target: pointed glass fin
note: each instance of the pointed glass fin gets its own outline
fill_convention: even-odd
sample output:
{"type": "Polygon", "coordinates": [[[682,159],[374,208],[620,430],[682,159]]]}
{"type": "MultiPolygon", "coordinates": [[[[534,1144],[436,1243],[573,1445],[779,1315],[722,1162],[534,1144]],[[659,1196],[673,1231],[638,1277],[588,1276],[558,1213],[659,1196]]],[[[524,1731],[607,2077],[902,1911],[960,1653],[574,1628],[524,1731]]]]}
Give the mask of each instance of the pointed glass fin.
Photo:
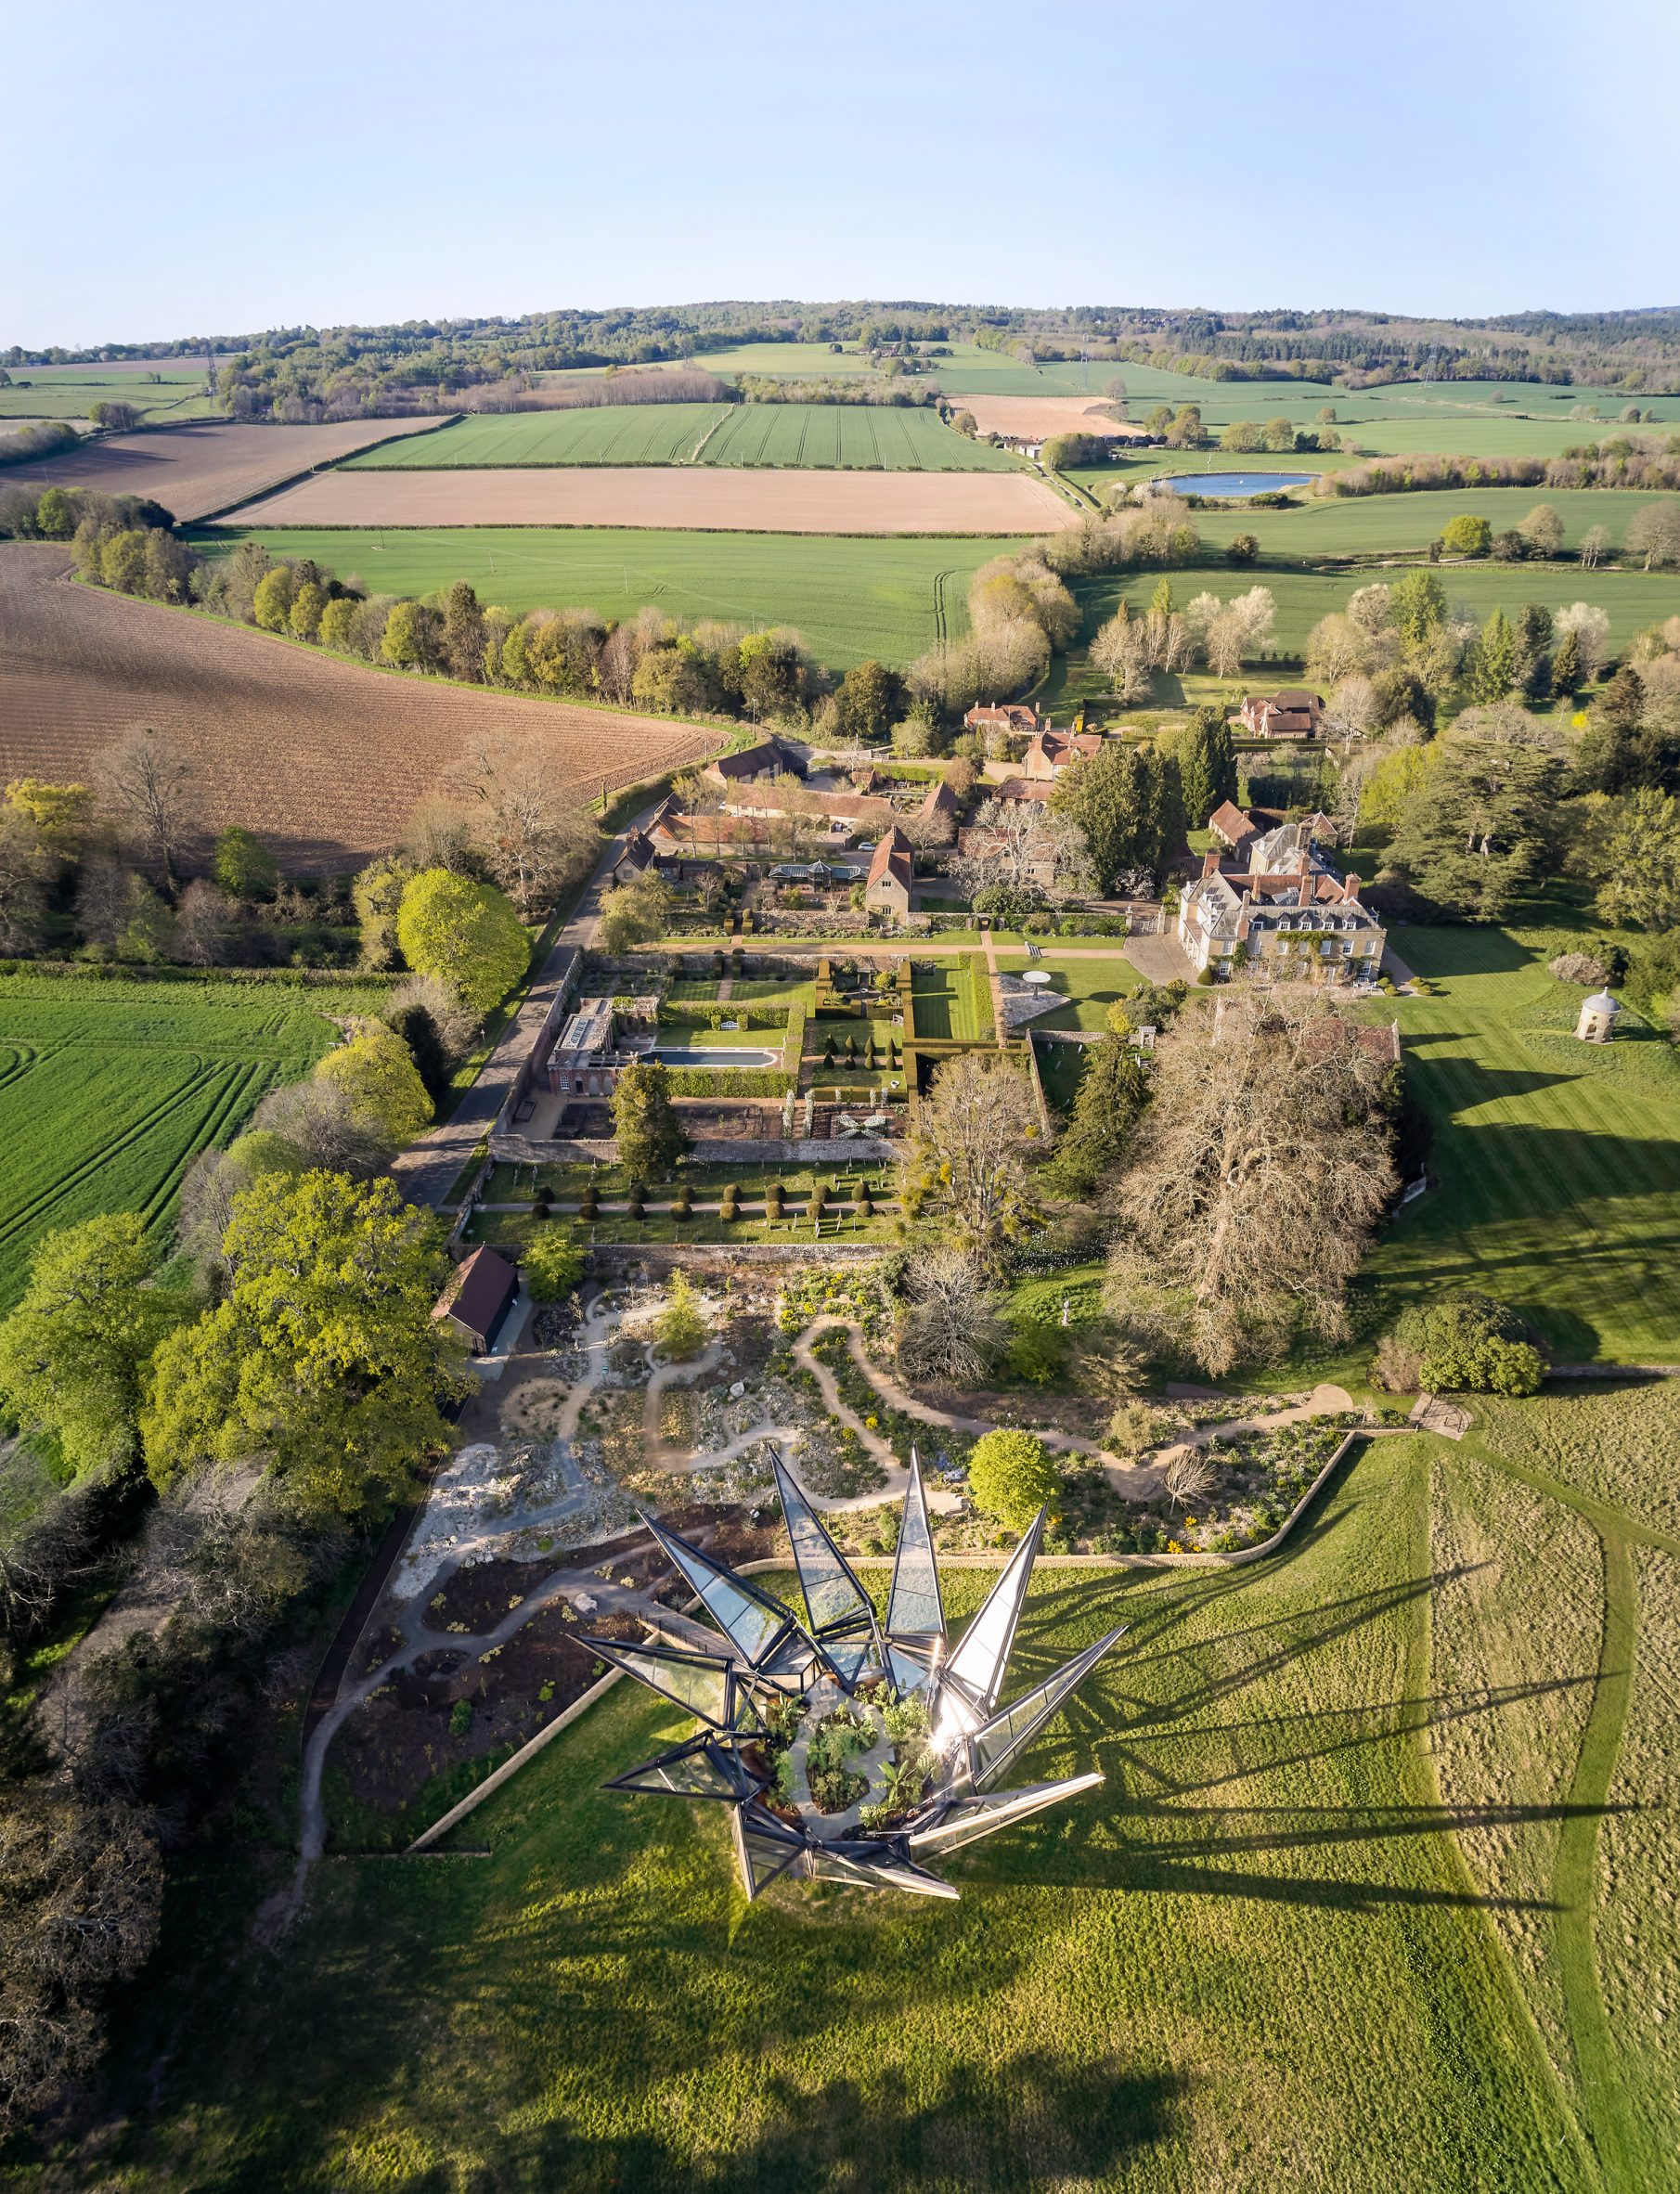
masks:
{"type": "Polygon", "coordinates": [[[760,1786],[735,1751],[705,1736],[666,1752],[649,1762],[610,1781],[605,1787],[640,1793],[669,1794],[687,1799],[725,1800],[738,1803],[755,1793],[760,1786]]]}
{"type": "Polygon", "coordinates": [[[644,1519],[653,1536],[698,1594],[705,1609],[748,1661],[756,1666],[782,1638],[794,1620],[787,1609],[744,1580],[737,1578],[701,1551],[651,1519],[644,1519]]]}
{"type": "Polygon", "coordinates": [[[585,1635],[579,1643],[720,1731],[730,1726],[731,1685],[730,1663],[722,1658],[653,1646],[632,1646],[617,1641],[585,1635]]]}
{"type": "Polygon", "coordinates": [[[876,1846],[872,1851],[866,1845],[846,1844],[834,1856],[845,1859],[866,1876],[870,1886],[887,1888],[935,1897],[955,1900],[961,1895],[957,1889],[910,1859],[899,1855],[888,1845],[876,1846]]]}
{"type": "Polygon", "coordinates": [[[1009,1657],[1043,1529],[1045,1512],[1040,1509],[980,1608],[949,1655],[941,1673],[942,1686],[954,1684],[977,1711],[972,1718],[964,1717],[970,1726],[991,1712],[1004,1683],[1009,1657]]]}
{"type": "Polygon", "coordinates": [[[944,1636],[945,1626],[936,1557],[919,1460],[912,1445],[910,1467],[910,1482],[905,1494],[885,1628],[894,1637],[944,1636]]]}
{"type": "Polygon", "coordinates": [[[1051,1719],[1081,1681],[1130,1627],[1122,1623],[977,1729],[970,1741],[975,1785],[981,1788],[1003,1771],[1051,1719]]]}
{"type": "Polygon", "coordinates": [[[872,1608],[858,1580],[803,1491],[772,1444],[770,1455],[811,1630],[819,1634],[830,1627],[872,1619],[872,1608]]]}
{"type": "Polygon", "coordinates": [[[913,1853],[945,1853],[980,1839],[1001,1828],[1104,1782],[1101,1774],[1090,1773],[1077,1777],[960,1800],[939,1821],[927,1828],[911,1831],[908,1839],[913,1853]]]}

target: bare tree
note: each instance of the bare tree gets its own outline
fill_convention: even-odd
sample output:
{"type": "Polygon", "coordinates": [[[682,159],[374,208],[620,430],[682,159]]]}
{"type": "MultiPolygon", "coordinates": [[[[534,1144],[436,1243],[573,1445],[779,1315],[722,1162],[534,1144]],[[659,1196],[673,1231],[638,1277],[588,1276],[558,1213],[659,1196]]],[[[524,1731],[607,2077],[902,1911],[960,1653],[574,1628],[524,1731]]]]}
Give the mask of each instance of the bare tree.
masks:
{"type": "Polygon", "coordinates": [[[980,1259],[955,1247],[937,1248],[919,1258],[909,1278],[909,1303],[898,1337],[899,1362],[911,1376],[944,1377],[960,1386],[976,1386],[1003,1351],[1007,1336],[994,1307],[994,1291],[980,1259]]]}
{"type": "Polygon", "coordinates": [[[1600,523],[1590,526],[1583,534],[1578,551],[1580,561],[1584,568],[1593,569],[1598,566],[1611,547],[1611,536],[1608,527],[1600,523]]]}
{"type": "Polygon", "coordinates": [[[188,964],[206,966],[224,963],[230,956],[236,911],[213,882],[199,877],[185,887],[177,909],[174,955],[188,964]]]}
{"type": "Polygon", "coordinates": [[[471,750],[458,774],[472,807],[477,836],[492,876],[523,914],[551,901],[561,889],[582,873],[599,845],[601,836],[575,803],[565,800],[554,786],[549,765],[531,742],[505,738],[479,742],[471,750]]]}
{"type": "Polygon", "coordinates": [[[473,817],[459,802],[430,794],[415,804],[405,822],[400,841],[402,852],[418,870],[443,868],[460,874],[473,867],[473,817]]]}
{"type": "Polygon", "coordinates": [[[1253,996],[1182,1016],[1157,1047],[1153,1096],[1117,1195],[1118,1236],[1109,1267],[1108,1307],[1122,1323],[1174,1352],[1187,1350],[1210,1374],[1285,1349],[1301,1325],[1330,1339],[1346,1336],[1345,1292],[1394,1182],[1387,1122],[1389,1060],[1366,1032],[1325,1007],[1294,1016],[1253,996]]]}
{"type": "Polygon", "coordinates": [[[167,740],[149,729],[134,731],[100,755],[97,771],[103,802],[123,836],[136,846],[141,858],[156,861],[172,894],[176,884],[178,865],[190,845],[194,832],[194,804],[199,774],[194,764],[167,740]]]}
{"type": "Polygon", "coordinates": [[[1203,1452],[1193,1447],[1185,1447],[1169,1462],[1163,1475],[1163,1485],[1170,1502],[1182,1515],[1193,1501],[1198,1501],[1215,1483],[1217,1473],[1203,1452]]]}
{"type": "Polygon", "coordinates": [[[902,1202],[909,1217],[930,1211],[947,1216],[957,1242],[968,1251],[988,1258],[1031,1222],[1033,1212],[1026,1159],[1038,1143],[1041,1129],[1026,1076],[1010,1058],[971,1050],[938,1069],[930,1092],[918,1107],[916,1129],[900,1163],[902,1202]]]}
{"type": "Polygon", "coordinates": [[[1000,884],[1017,888],[1030,887],[1040,878],[1047,864],[1055,879],[1071,879],[1082,874],[1089,858],[1083,833],[1076,823],[1039,801],[1008,801],[993,798],[982,803],[970,835],[970,849],[950,866],[962,887],[970,893],[1000,884]]]}

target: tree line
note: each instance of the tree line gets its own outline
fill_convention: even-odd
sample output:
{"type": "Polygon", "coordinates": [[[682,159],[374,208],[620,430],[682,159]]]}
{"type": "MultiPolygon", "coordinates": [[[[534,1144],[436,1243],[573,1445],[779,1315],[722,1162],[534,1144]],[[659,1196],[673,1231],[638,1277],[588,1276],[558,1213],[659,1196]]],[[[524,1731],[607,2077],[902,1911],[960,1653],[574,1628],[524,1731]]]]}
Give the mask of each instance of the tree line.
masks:
{"type": "Polygon", "coordinates": [[[1662,490],[1680,488],[1680,434],[1661,439],[1623,437],[1579,446],[1549,460],[1529,456],[1472,457],[1431,454],[1369,458],[1355,465],[1321,474],[1314,492],[1330,497],[1356,497],[1484,486],[1544,485],[1558,489],[1612,487],[1662,490]]]}

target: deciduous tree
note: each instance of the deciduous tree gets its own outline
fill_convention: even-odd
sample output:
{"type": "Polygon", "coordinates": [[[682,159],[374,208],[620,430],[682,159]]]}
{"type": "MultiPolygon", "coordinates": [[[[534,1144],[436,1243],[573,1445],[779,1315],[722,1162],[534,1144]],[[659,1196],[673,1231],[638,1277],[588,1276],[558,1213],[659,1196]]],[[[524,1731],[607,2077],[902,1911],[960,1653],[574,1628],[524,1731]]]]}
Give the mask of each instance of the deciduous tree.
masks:
{"type": "Polygon", "coordinates": [[[1345,1293],[1393,1183],[1385,1113],[1388,1064],[1353,1026],[1328,1010],[1288,1015],[1256,997],[1221,1001],[1224,1011],[1184,1013],[1157,1044],[1154,1092],[1115,1201],[1118,1230],[1106,1287],[1111,1310],[1123,1323],[1172,1356],[1187,1353],[1211,1374],[1284,1350],[1301,1328],[1333,1339],[1346,1336],[1345,1293]]]}
{"type": "Polygon", "coordinates": [[[1025,1076],[1012,1059],[972,1050],[940,1066],[926,1098],[918,1105],[915,1129],[901,1162],[901,1196],[909,1217],[929,1212],[946,1216],[959,1245],[990,1261],[1004,1242],[1024,1233],[1035,1217],[1026,1160],[1041,1142],[1038,1112],[1025,1076]]]}
{"type": "Polygon", "coordinates": [[[493,887],[441,869],[428,869],[410,878],[404,887],[397,920],[397,937],[406,961],[419,974],[435,975],[446,982],[481,1015],[499,1001],[527,970],[531,942],[508,900],[493,887]]]}
{"type": "Polygon", "coordinates": [[[968,1481],[970,1493],[977,1507],[1014,1531],[1025,1530],[1042,1507],[1055,1500],[1061,1491],[1061,1476],[1038,1436],[1023,1430],[997,1428],[981,1436],[970,1452],[968,1481]]]}

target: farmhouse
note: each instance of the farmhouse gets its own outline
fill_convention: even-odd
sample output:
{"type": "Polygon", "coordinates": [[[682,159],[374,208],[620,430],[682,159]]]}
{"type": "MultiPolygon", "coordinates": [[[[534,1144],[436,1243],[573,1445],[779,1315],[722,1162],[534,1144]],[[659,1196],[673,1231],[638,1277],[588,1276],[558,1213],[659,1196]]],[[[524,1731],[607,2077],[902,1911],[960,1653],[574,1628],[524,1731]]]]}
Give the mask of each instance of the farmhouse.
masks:
{"type": "Polygon", "coordinates": [[[1229,867],[1215,849],[1205,855],[1203,874],[1182,894],[1177,937],[1197,969],[1229,973],[1247,962],[1261,964],[1272,974],[1342,981],[1376,974],[1386,940],[1383,926],[1361,901],[1358,875],[1337,876],[1316,849],[1309,823],[1283,824],[1247,843],[1229,867]]]}
{"type": "Polygon", "coordinates": [[[1045,778],[1031,780],[1016,773],[1006,778],[989,789],[991,796],[1005,802],[1048,802],[1053,788],[1053,780],[1045,778]]]}
{"type": "Polygon", "coordinates": [[[1022,771],[1029,781],[1053,781],[1076,762],[1092,757],[1101,750],[1104,742],[1100,735],[1085,733],[1061,733],[1045,724],[1029,743],[1023,757],[1022,771]]]}
{"type": "Polygon", "coordinates": [[[1264,739],[1311,739],[1317,736],[1322,729],[1324,703],[1321,695],[1303,690],[1294,690],[1265,697],[1245,696],[1238,713],[1239,721],[1252,736],[1264,739]]]}
{"type": "Polygon", "coordinates": [[[869,910],[889,913],[901,919],[910,913],[914,883],[913,851],[907,836],[895,825],[888,829],[875,848],[865,884],[864,904],[869,910]]]}
{"type": "Polygon", "coordinates": [[[431,1314],[434,1322],[446,1322],[467,1339],[472,1355],[488,1353],[517,1292],[516,1269],[486,1245],[479,1246],[459,1265],[431,1314]]]}
{"type": "Polygon", "coordinates": [[[926,794],[914,810],[914,820],[924,833],[923,843],[949,845],[954,840],[962,805],[949,784],[941,780],[930,785],[926,794]]]}
{"type": "Polygon", "coordinates": [[[983,732],[994,729],[1014,734],[1036,735],[1043,721],[1036,708],[1027,703],[996,704],[977,704],[970,708],[963,718],[965,729],[983,732]]]}

